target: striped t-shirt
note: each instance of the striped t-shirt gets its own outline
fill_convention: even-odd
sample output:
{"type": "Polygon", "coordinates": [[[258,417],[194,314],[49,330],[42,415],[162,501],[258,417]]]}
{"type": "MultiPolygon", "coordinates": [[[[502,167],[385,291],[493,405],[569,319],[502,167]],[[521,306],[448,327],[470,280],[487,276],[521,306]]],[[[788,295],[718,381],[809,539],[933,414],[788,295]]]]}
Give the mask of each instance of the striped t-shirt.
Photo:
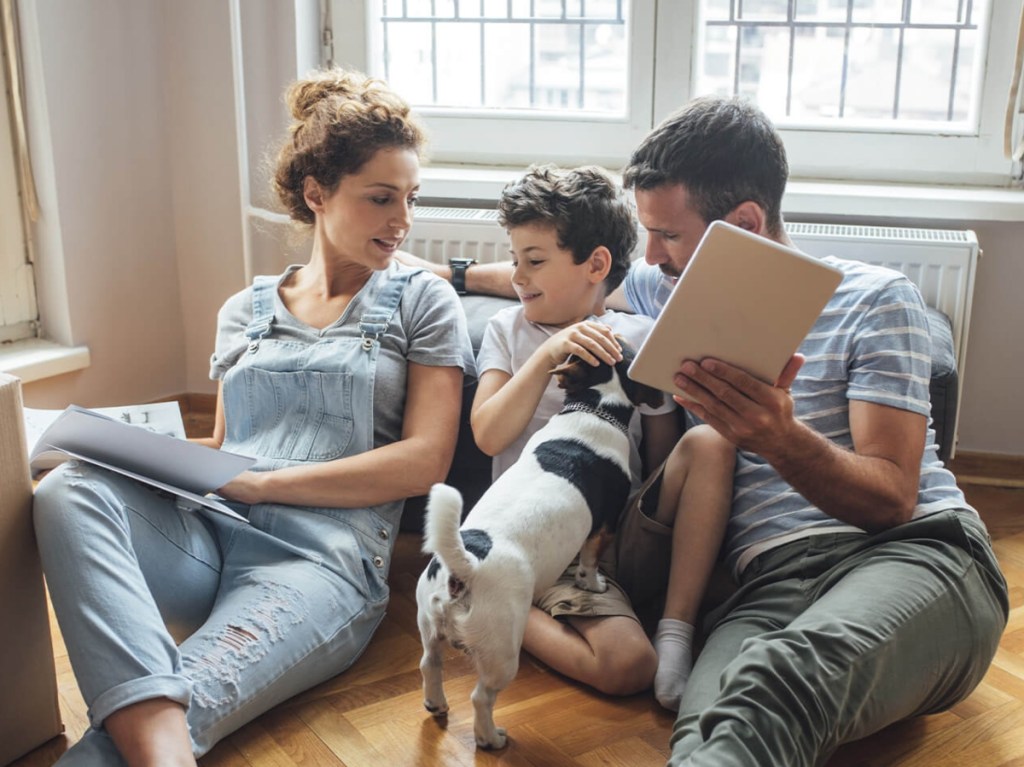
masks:
{"type": "MultiPolygon", "coordinates": [[[[799,350],[807,359],[792,387],[796,417],[839,445],[852,450],[848,400],[855,399],[907,410],[930,417],[930,340],[925,306],[917,287],[898,271],[828,256],[821,261],[842,270],[845,277],[799,350]]],[[[815,534],[862,530],[823,513],[800,495],[760,456],[746,451],[738,451],[732,510],[724,546],[727,563],[738,574],[755,555],[787,542],[815,534]]],[[[915,517],[953,508],[970,509],[954,478],[938,459],[934,430],[929,427],[922,459],[920,485],[915,517]]],[[[635,261],[624,284],[626,298],[637,313],[657,316],[673,287],[656,267],[635,261]]]]}

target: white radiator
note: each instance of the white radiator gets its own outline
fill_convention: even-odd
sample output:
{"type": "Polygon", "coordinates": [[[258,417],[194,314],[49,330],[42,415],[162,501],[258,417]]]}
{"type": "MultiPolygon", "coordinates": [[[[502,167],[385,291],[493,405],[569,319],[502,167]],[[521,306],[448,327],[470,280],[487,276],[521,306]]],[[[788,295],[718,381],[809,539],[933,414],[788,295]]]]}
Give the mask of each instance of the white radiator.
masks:
{"type": "MultiPolygon", "coordinates": [[[[919,287],[926,303],[950,318],[962,393],[971,307],[977,263],[980,251],[974,231],[793,223],[787,223],[787,230],[799,249],[817,256],[832,255],[886,266],[901,271],[919,287]]],[[[442,263],[455,256],[473,258],[483,263],[509,259],[507,235],[498,224],[496,210],[434,207],[422,207],[417,210],[411,232],[405,244],[407,250],[430,261],[442,263]]],[[[643,233],[636,255],[642,255],[644,244],[643,233]]]]}

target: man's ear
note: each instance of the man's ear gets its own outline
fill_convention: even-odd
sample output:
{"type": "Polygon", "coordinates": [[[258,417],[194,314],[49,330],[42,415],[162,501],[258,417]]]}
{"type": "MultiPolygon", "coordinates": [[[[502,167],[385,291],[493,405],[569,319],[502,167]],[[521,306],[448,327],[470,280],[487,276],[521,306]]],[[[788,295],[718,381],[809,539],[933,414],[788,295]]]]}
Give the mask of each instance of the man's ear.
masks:
{"type": "Polygon", "coordinates": [[[588,272],[588,278],[592,284],[597,284],[603,282],[606,278],[611,268],[612,262],[612,256],[609,250],[604,246],[599,246],[592,251],[587,263],[589,265],[588,272]]]}
{"type": "Polygon", "coordinates": [[[310,210],[318,213],[323,211],[324,197],[323,189],[315,179],[311,176],[306,176],[303,183],[303,195],[306,203],[310,210]]]}
{"type": "Polygon", "coordinates": [[[758,203],[748,200],[738,205],[723,219],[728,223],[755,234],[767,235],[765,211],[758,203]]]}

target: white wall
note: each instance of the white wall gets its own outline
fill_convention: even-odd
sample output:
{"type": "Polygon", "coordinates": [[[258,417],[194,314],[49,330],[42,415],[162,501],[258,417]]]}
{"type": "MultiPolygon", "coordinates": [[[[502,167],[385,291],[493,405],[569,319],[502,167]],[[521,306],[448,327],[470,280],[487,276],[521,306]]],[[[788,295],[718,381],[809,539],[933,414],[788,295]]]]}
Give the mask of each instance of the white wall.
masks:
{"type": "MultiPolygon", "coordinates": [[[[40,0],[21,4],[39,50],[29,85],[35,159],[45,214],[37,233],[44,284],[43,312],[56,339],[90,345],[93,363],[87,370],[25,386],[25,400],[32,407],[60,407],[73,400],[85,406],[151,400],[167,394],[215,391],[207,375],[218,306],[244,284],[227,2],[199,0],[93,0],[87,3],[40,0]]],[[[870,221],[875,224],[975,228],[985,253],[979,268],[964,383],[960,450],[1024,454],[1024,341],[1024,224],[892,220],[870,221]]],[[[294,48],[266,30],[282,31],[291,3],[245,0],[246,32],[257,55],[248,61],[250,113],[285,123],[281,86],[295,70],[294,48]]],[[[249,149],[254,163],[275,151],[269,128],[249,149]]],[[[252,196],[265,201],[261,187],[252,196]]]]}
{"type": "Polygon", "coordinates": [[[162,57],[157,54],[163,41],[157,2],[105,2],[71,3],[41,0],[20,5],[24,23],[32,150],[39,182],[42,214],[36,233],[41,273],[41,309],[47,331],[59,341],[89,345],[92,361],[90,369],[25,387],[26,401],[39,406],[60,405],[73,401],[90,406],[178,391],[185,386],[183,320],[173,219],[162,57]]]}

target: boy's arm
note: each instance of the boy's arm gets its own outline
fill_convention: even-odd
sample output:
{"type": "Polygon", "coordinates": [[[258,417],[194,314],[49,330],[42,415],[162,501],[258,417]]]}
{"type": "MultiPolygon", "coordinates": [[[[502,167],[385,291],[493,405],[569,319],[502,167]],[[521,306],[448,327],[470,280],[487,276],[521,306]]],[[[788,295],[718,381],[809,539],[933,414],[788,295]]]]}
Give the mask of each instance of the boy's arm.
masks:
{"type": "Polygon", "coordinates": [[[641,414],[643,442],[644,476],[648,475],[663,463],[682,435],[679,423],[679,411],[673,410],[667,413],[653,414],[641,414]]]}
{"type": "Polygon", "coordinates": [[[522,434],[529,424],[549,383],[551,369],[574,353],[590,364],[597,364],[599,358],[610,365],[621,360],[621,351],[611,329],[601,322],[583,321],[561,330],[539,346],[514,375],[495,369],[487,370],[481,375],[471,412],[471,425],[476,443],[484,453],[493,456],[503,451],[522,434]]]}
{"type": "MultiPolygon", "coordinates": [[[[513,272],[511,262],[501,261],[487,264],[474,264],[465,271],[465,283],[467,293],[491,295],[512,298],[517,297],[511,281],[513,272]]],[[[447,281],[451,281],[451,269],[448,265],[431,262],[404,251],[398,251],[395,255],[396,260],[405,265],[424,268],[447,281]]]]}

